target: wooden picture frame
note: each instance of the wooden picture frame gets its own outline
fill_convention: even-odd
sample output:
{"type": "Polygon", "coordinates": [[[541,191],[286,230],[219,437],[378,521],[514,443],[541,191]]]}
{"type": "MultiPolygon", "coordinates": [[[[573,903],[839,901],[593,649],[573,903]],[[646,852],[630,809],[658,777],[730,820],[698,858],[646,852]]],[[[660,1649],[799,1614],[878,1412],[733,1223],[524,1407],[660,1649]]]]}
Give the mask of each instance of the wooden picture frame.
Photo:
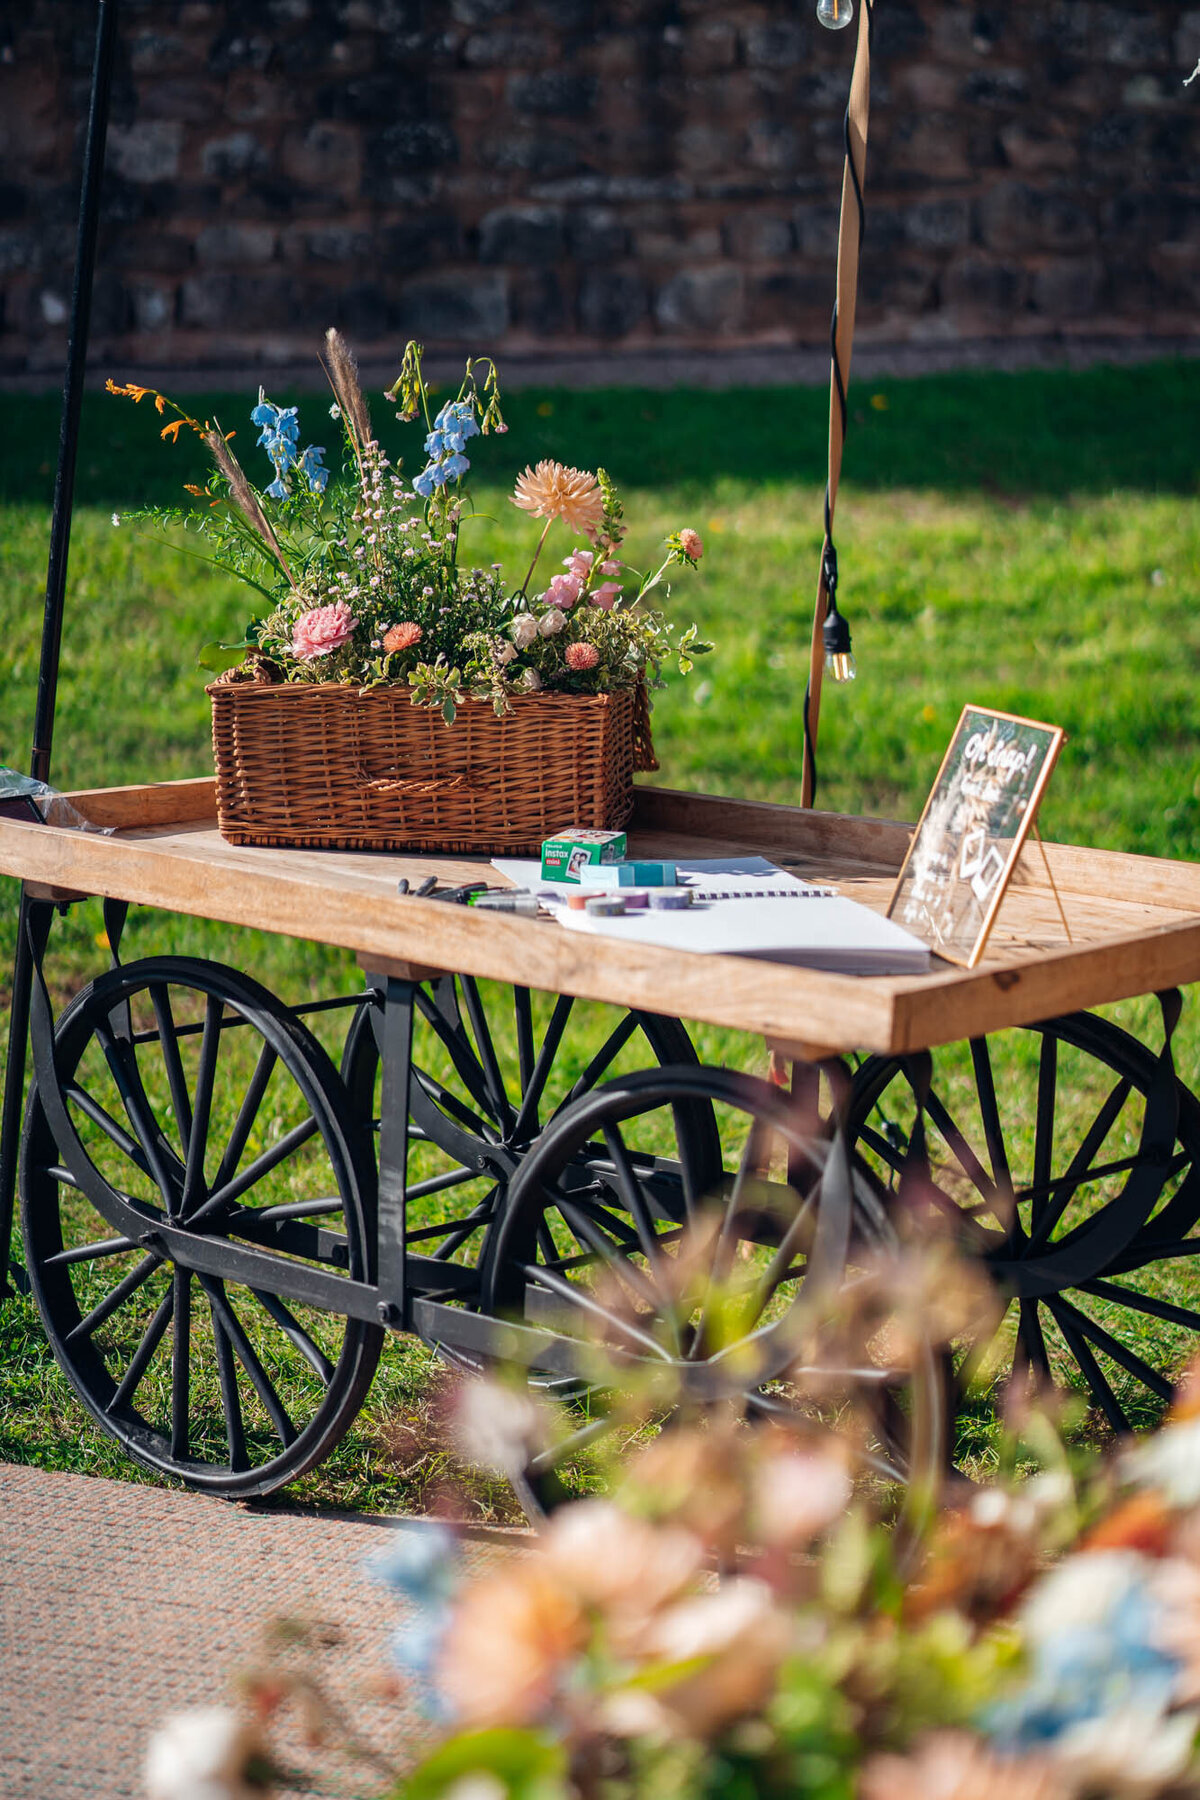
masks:
{"type": "Polygon", "coordinates": [[[938,955],[962,968],[973,968],[982,954],[1010,877],[1065,738],[1062,728],[969,704],[962,711],[897,878],[887,914],[927,942],[938,955]]]}

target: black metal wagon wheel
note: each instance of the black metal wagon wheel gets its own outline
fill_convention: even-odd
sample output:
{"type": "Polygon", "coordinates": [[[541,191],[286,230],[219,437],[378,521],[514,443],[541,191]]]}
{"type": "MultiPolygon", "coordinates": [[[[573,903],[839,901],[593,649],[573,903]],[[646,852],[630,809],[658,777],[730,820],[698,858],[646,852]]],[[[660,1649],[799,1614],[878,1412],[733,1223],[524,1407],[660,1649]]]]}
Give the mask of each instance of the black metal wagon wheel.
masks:
{"type": "Polygon", "coordinates": [[[363,1282],[373,1279],[373,1175],[365,1165],[337,1072],[311,1032],[257,982],[214,962],[164,956],[116,967],[85,988],[64,1011],[49,1043],[35,1044],[38,1079],[30,1093],[23,1141],[21,1205],[30,1280],[56,1357],[90,1415],[137,1460],[198,1488],[228,1496],[264,1495],[318,1463],[342,1437],[367,1391],[381,1350],[383,1330],[297,1299],[297,1269],[318,1269],[363,1282]],[[249,1282],[239,1246],[268,1252],[249,1282]]]}
{"type": "MultiPolygon", "coordinates": [[[[1174,1393],[1173,1376],[1194,1347],[1200,1319],[1195,1287],[1200,1241],[1200,1103],[1175,1077],[1169,1061],[1108,1020],[1081,1013],[935,1050],[925,1113],[933,1202],[950,1220],[966,1252],[982,1258],[1010,1305],[1004,1329],[1012,1339],[1011,1364],[1019,1374],[1083,1389],[1116,1433],[1148,1424],[1174,1393]]],[[[893,1184],[904,1167],[916,1114],[915,1094],[931,1072],[923,1059],[874,1057],[862,1063],[853,1082],[847,1128],[881,1176],[893,1184]]],[[[971,1358],[977,1368],[987,1347],[980,1345],[971,1358]]]]}
{"type": "MultiPolygon", "coordinates": [[[[668,1397],[664,1419],[697,1408],[806,1432],[821,1424],[848,1427],[864,1468],[898,1490],[899,1515],[912,1524],[941,1483],[946,1453],[946,1400],[941,1357],[924,1345],[904,1368],[888,1365],[839,1313],[857,1280],[864,1285],[897,1240],[878,1183],[846,1155],[845,1141],[802,1131],[791,1097],[762,1081],[730,1070],[695,1065],[644,1071],[606,1085],[563,1110],[522,1166],[485,1248],[484,1303],[493,1315],[551,1333],[560,1367],[562,1346],[602,1343],[617,1364],[668,1397]],[[691,1133],[691,1110],[699,1100],[714,1108],[721,1125],[717,1158],[691,1133]]],[[[526,1475],[535,1498],[555,1497],[559,1472],[618,1419],[601,1388],[581,1380],[576,1390],[582,1407],[576,1430],[536,1457],[526,1475]]]]}
{"type": "MultiPolygon", "coordinates": [[[[489,1225],[503,1214],[512,1181],[534,1145],[561,1111],[616,1073],[650,1064],[697,1064],[687,1029],[676,1019],[643,1011],[590,1006],[567,995],[535,995],[526,987],[479,983],[465,975],[444,975],[413,990],[413,1037],[409,1092],[406,1244],[416,1254],[476,1268],[489,1225]]],[[[341,1069],[354,1111],[368,1142],[378,1133],[381,1105],[379,1040],[384,1028],[381,1002],[359,1010],[348,1036],[341,1069]]],[[[685,1103],[689,1135],[698,1156],[719,1167],[720,1145],[711,1103],[701,1095],[685,1103]]],[[[478,1305],[479,1290],[457,1287],[455,1296],[466,1305],[478,1305]]]]}

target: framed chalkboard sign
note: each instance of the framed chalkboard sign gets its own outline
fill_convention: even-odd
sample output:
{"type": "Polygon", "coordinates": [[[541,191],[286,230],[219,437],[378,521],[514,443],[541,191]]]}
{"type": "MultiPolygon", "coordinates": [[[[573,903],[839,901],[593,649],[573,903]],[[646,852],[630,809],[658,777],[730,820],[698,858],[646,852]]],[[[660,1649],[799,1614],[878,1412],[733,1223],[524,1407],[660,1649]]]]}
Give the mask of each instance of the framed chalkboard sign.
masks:
{"type": "Polygon", "coordinates": [[[930,945],[940,956],[961,966],[972,968],[981,955],[1015,863],[1065,736],[1060,728],[968,705],[963,711],[911,843],[887,913],[930,945]]]}

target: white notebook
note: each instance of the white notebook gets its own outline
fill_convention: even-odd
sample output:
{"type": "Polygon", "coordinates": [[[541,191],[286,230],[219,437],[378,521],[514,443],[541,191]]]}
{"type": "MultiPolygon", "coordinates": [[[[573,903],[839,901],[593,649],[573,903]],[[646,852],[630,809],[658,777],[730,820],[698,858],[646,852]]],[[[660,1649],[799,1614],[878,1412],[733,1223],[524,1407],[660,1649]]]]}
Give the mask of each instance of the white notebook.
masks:
{"type": "Polygon", "coordinates": [[[877,975],[927,973],[931,955],[926,945],[894,922],[827,887],[817,887],[759,857],[693,861],[678,867],[680,883],[707,897],[684,910],[667,912],[636,910],[618,918],[602,918],[566,909],[564,884],[542,882],[538,861],[496,858],[491,866],[514,883],[536,893],[568,930],[700,953],[746,955],[834,972],[877,975]]]}

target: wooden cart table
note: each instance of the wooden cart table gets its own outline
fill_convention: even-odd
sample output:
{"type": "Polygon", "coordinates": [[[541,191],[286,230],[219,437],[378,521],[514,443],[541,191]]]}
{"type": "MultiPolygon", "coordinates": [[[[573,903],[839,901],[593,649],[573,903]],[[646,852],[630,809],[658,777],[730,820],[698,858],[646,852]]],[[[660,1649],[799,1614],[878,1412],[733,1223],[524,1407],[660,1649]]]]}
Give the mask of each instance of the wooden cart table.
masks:
{"type": "MultiPolygon", "coordinates": [[[[933,1192],[1016,1308],[1018,1355],[1044,1374],[1064,1350],[1117,1430],[1138,1419],[1123,1386],[1165,1399],[1181,1335],[1200,1326],[1173,1284],[1200,1247],[1200,1107],[1170,1065],[1177,984],[1200,978],[1200,866],[1047,845],[1071,939],[1040,859],[1025,852],[981,965],[901,978],[844,977],[746,957],[702,956],[568,933],[556,925],[399,896],[399,876],[457,885],[486,875],[482,859],[234,848],[217,834],[211,780],[72,795],[105,836],[0,820],[0,870],[25,882],[34,955],[34,1070],[22,1148],[21,1201],[28,1270],[55,1352],[91,1415],[144,1463],[219,1493],[265,1494],[328,1455],[362,1404],[387,1328],[415,1331],[466,1367],[519,1356],[541,1384],[578,1393],[586,1385],[597,1331],[628,1364],[668,1365],[684,1394],[739,1400],[775,1417],[793,1339],[785,1308],[843,1278],[861,1250],[894,1237],[889,1200],[924,1137],[933,1192]],[[128,904],[339,946],[354,953],[366,975],[362,992],[289,1007],[246,973],[193,957],[116,960],[128,904]],[[758,1257],[763,1296],[747,1334],[753,1365],[681,1318],[671,1250],[713,1200],[722,1208],[713,1264],[758,1257]],[[54,906],[101,895],[114,962],[54,1019],[44,970],[54,906]],[[792,1092],[700,1061],[681,1019],[753,1033],[798,1066],[792,1092]],[[1166,1046],[1156,1053],[1086,1008],[1156,991],[1164,1003],[1166,1046]],[[619,1015],[578,1050],[569,1045],[574,1000],[609,1002],[619,1015]],[[1150,1317],[1167,1334],[1154,1354],[1113,1324],[1150,1317]],[[945,1044],[960,1068],[953,1105],[929,1050],[945,1044]],[[342,1008],[350,1020],[337,1065],[321,1041],[342,1008]],[[823,1063],[837,1104],[819,1116],[823,1063]],[[1067,1097],[1071,1129],[1054,1134],[1067,1097]]],[[[640,788],[630,853],[681,860],[755,852],[883,910],[910,837],[903,825],[640,788]]],[[[910,1370],[904,1441],[880,1425],[875,1461],[894,1474],[941,1453],[932,1385],[922,1399],[910,1370]]],[[[857,1372],[884,1395],[887,1371],[857,1372]]]]}

